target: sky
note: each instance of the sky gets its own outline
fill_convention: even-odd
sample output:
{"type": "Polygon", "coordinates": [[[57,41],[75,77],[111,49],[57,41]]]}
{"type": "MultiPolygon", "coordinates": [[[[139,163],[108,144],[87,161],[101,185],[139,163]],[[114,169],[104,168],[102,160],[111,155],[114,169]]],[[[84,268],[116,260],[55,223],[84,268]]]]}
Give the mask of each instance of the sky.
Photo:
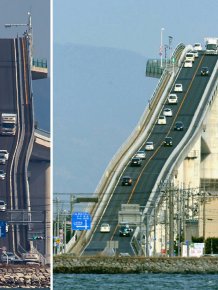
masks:
{"type": "Polygon", "coordinates": [[[205,36],[217,36],[217,27],[216,23],[218,7],[218,0],[205,1],[193,0],[139,0],[79,0],[67,0],[63,1],[59,0],[54,0],[54,42],[61,43],[73,42],[79,44],[86,44],[96,46],[103,46],[131,50],[152,58],[158,56],[160,45],[160,35],[161,28],[164,28],[163,35],[163,43],[168,45],[168,36],[172,36],[174,48],[179,43],[191,44],[197,42],[202,42],[205,36]]]}
{"type": "MultiPolygon", "coordinates": [[[[27,29],[27,26],[5,28],[5,24],[28,24],[28,12],[31,12],[33,35],[33,58],[41,60],[47,60],[48,68],[48,75],[50,78],[50,0],[0,0],[0,38],[14,38],[18,36],[22,36],[27,29]]],[[[50,116],[49,109],[50,105],[49,86],[49,79],[44,79],[42,80],[34,80],[33,85],[34,104],[35,112],[35,120],[37,123],[39,128],[50,132],[50,116]]]]}
{"type": "Polygon", "coordinates": [[[18,35],[22,36],[24,31],[26,31],[27,27],[19,27],[5,28],[4,24],[26,24],[28,21],[28,17],[27,13],[31,12],[32,17],[33,37],[33,44],[34,56],[37,58],[46,58],[49,62],[50,50],[50,0],[21,0],[17,1],[13,0],[0,0],[0,38],[12,38],[18,35]]]}
{"type": "MultiPolygon", "coordinates": [[[[162,30],[163,45],[168,45],[170,35],[172,38],[172,47],[175,48],[179,43],[192,44],[199,42],[204,43],[204,37],[217,37],[217,22],[218,0],[212,0],[207,2],[196,0],[137,0],[79,0],[67,0],[63,1],[59,0],[53,0],[54,38],[54,45],[75,44],[73,45],[101,48],[111,48],[129,51],[138,54],[147,58],[158,58],[159,56],[162,30]]],[[[86,192],[86,184],[82,169],[80,173],[81,178],[77,180],[77,188],[78,192],[86,192]]],[[[66,153],[60,151],[63,160],[68,159],[68,162],[75,163],[75,159],[72,150],[70,158],[66,153]]],[[[64,181],[60,178],[58,181],[59,188],[64,187],[64,181]]],[[[81,130],[85,130],[87,121],[85,118],[81,126],[81,130]]],[[[97,186],[99,180],[93,178],[93,189],[97,186]]],[[[54,71],[54,74],[60,74],[64,77],[64,70],[59,71],[54,71]]],[[[100,141],[100,135],[95,138],[96,146],[100,141]]],[[[66,169],[66,173],[70,176],[73,172],[66,169]]],[[[74,190],[75,183],[72,181],[72,190],[74,190]]],[[[99,60],[93,59],[93,66],[96,62],[99,60]]],[[[117,144],[118,149],[122,144],[117,144]]],[[[72,115],[75,108],[72,107],[72,115]]],[[[55,135],[56,141],[59,135],[55,135]]],[[[109,156],[109,160],[113,157],[114,156],[109,156]]],[[[56,95],[54,90],[54,100],[56,95]]],[[[102,126],[100,121],[98,126],[102,126]]],[[[110,154],[105,151],[105,155],[110,154]]],[[[58,169],[54,167],[54,172],[58,169]]],[[[101,168],[103,173],[105,168],[101,168]]]]}

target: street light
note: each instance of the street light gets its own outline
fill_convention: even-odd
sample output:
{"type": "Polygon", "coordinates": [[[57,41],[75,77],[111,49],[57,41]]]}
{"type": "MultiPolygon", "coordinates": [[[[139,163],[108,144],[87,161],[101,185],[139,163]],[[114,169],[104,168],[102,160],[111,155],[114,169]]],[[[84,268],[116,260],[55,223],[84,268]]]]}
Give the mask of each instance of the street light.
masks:
{"type": "Polygon", "coordinates": [[[161,29],[161,42],[160,49],[161,63],[161,69],[163,65],[162,66],[162,62],[163,48],[163,31],[166,29],[162,28],[161,29]]]}

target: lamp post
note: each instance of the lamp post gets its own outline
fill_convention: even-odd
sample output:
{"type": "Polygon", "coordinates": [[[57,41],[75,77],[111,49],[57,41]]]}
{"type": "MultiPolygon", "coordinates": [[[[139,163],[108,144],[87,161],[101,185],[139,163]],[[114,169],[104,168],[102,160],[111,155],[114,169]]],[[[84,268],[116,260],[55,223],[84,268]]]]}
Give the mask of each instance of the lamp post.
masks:
{"type": "Polygon", "coordinates": [[[173,37],[172,36],[168,36],[169,40],[169,45],[168,45],[170,53],[170,59],[172,56],[172,43],[173,37]]]}
{"type": "Polygon", "coordinates": [[[166,29],[162,28],[161,29],[161,42],[160,49],[161,63],[161,69],[163,65],[162,61],[163,49],[163,31],[166,29]]]}

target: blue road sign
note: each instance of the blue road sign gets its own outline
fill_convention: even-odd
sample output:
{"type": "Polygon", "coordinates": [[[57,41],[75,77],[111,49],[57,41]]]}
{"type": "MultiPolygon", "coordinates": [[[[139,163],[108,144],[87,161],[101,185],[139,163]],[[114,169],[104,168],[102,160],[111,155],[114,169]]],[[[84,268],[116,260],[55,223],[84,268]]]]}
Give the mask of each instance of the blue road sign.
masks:
{"type": "Polygon", "coordinates": [[[0,221],[0,237],[6,237],[6,222],[4,221],[0,221]]]}
{"type": "Polygon", "coordinates": [[[75,230],[90,230],[91,228],[91,219],[92,221],[91,215],[87,212],[74,212],[72,215],[72,229],[75,230]]]}

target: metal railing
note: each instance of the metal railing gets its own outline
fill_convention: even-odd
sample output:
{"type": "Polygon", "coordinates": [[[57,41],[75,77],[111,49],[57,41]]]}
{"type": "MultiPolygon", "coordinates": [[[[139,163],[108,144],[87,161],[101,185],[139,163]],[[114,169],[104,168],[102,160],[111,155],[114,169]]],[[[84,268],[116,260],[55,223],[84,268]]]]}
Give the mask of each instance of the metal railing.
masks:
{"type": "Polygon", "coordinates": [[[48,67],[47,64],[47,60],[45,59],[32,59],[32,66],[43,68],[47,68],[48,67]]]}

